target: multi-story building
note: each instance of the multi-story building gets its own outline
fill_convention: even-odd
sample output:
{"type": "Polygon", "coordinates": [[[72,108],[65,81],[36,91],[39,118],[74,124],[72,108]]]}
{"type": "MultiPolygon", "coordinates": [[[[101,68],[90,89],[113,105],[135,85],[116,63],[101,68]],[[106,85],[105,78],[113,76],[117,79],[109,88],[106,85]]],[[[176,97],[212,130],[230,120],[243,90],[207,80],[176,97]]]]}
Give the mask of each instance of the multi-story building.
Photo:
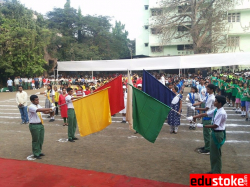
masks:
{"type": "MultiPolygon", "coordinates": [[[[159,12],[160,11],[159,0],[141,0],[141,11],[143,12],[143,16],[141,18],[140,31],[140,35],[136,39],[136,55],[145,55],[153,57],[160,56],[167,56],[188,55],[193,54],[192,45],[192,39],[182,38],[168,42],[167,44],[162,45],[161,39],[158,34],[154,29],[150,27],[150,23],[159,12]]],[[[238,0],[237,5],[228,12],[228,19],[230,30],[227,34],[227,46],[224,50],[219,52],[250,52],[250,0],[238,0]]],[[[246,68],[242,66],[241,68],[246,68]]]]}

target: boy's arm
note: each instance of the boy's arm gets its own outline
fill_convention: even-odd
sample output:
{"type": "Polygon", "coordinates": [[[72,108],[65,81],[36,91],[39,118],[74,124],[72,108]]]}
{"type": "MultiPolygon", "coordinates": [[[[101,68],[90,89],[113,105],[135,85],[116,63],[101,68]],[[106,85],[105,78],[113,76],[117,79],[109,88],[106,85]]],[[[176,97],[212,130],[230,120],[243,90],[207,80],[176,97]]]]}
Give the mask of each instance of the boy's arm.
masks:
{"type": "Polygon", "coordinates": [[[43,112],[41,113],[47,114],[51,112],[53,110],[50,108],[40,108],[35,111],[37,112],[43,112]]]}
{"type": "Polygon", "coordinates": [[[192,105],[194,106],[198,106],[202,104],[204,102],[198,102],[194,104],[192,105]]]}

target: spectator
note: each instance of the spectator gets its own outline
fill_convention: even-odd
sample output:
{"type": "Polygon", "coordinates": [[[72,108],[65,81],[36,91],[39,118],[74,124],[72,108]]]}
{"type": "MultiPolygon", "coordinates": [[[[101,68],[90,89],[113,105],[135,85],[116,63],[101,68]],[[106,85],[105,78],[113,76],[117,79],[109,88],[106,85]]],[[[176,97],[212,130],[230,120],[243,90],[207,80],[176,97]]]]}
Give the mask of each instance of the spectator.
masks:
{"type": "Polygon", "coordinates": [[[23,92],[23,87],[21,86],[18,87],[18,92],[16,94],[16,100],[21,116],[22,121],[21,124],[28,124],[29,122],[28,114],[27,110],[27,106],[28,96],[26,92],[24,90],[23,92]]]}
{"type": "Polygon", "coordinates": [[[13,91],[13,82],[9,77],[7,83],[7,85],[10,93],[11,92],[13,91]]]}

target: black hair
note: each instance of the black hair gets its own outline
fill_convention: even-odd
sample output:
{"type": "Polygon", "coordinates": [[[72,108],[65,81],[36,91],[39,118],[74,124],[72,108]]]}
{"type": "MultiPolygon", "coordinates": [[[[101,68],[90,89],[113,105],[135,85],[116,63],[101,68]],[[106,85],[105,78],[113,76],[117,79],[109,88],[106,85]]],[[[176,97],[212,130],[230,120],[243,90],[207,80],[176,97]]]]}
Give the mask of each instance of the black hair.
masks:
{"type": "Polygon", "coordinates": [[[74,89],[70,88],[67,88],[67,92],[69,92],[74,89]]]}
{"type": "Polygon", "coordinates": [[[90,88],[94,91],[95,91],[95,87],[90,88]]]}
{"type": "Polygon", "coordinates": [[[215,97],[218,103],[221,103],[222,107],[226,102],[226,97],[222,95],[218,95],[215,97]]]}
{"type": "Polygon", "coordinates": [[[174,88],[177,93],[179,89],[176,85],[174,88]]]}
{"type": "Polygon", "coordinates": [[[207,86],[209,89],[213,89],[213,92],[215,92],[215,85],[214,84],[210,84],[207,86]]]}
{"type": "Polygon", "coordinates": [[[193,86],[190,88],[195,90],[195,93],[199,92],[198,91],[197,87],[193,86]]]}
{"type": "Polygon", "coordinates": [[[18,88],[20,87],[24,88],[23,87],[22,85],[19,85],[18,88]]]}
{"type": "Polygon", "coordinates": [[[36,95],[31,95],[30,98],[31,103],[33,101],[37,98],[39,97],[36,95]]]}

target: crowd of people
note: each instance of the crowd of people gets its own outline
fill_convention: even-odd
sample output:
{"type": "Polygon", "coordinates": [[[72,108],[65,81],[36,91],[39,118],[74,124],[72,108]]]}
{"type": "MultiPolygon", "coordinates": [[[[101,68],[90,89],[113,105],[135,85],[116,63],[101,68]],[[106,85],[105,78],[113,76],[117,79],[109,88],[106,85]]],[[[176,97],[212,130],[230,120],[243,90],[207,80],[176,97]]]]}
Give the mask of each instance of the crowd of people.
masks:
{"type": "MultiPolygon", "coordinates": [[[[170,106],[172,110],[169,113],[167,121],[170,127],[170,134],[177,134],[181,116],[182,116],[183,103],[187,103],[187,110],[186,119],[190,121],[189,129],[194,130],[198,127],[203,127],[204,146],[198,149],[199,153],[204,154],[210,154],[211,168],[211,173],[221,173],[221,146],[224,144],[226,135],[225,126],[227,114],[223,107],[226,104],[234,110],[236,114],[240,114],[248,122],[250,99],[250,72],[235,73],[214,71],[204,76],[200,73],[186,76],[170,75],[162,73],[151,73],[159,82],[164,85],[176,95],[173,99],[170,106]],[[190,91],[184,100],[183,95],[185,89],[190,91]],[[201,123],[195,122],[202,119],[201,123]]],[[[43,121],[41,116],[41,112],[47,114],[51,122],[55,121],[54,116],[60,114],[64,121],[64,126],[68,126],[68,142],[74,142],[79,139],[75,137],[77,123],[72,100],[81,98],[94,92],[94,90],[113,80],[117,75],[112,76],[96,77],[92,79],[84,79],[81,75],[79,79],[63,78],[56,80],[52,86],[53,79],[46,82],[47,89],[43,92],[36,93],[41,94],[45,96],[45,108],[42,108],[39,104],[38,96],[33,94],[30,98],[32,105],[27,109],[27,95],[19,81],[18,90],[16,97],[17,103],[21,114],[22,124],[29,123],[33,141],[32,142],[33,152],[36,158],[40,159],[43,155],[40,148],[43,141],[43,133],[40,136],[39,133],[43,131],[43,121]],[[34,125],[39,125],[39,128],[35,128],[34,125]]],[[[139,74],[134,74],[132,77],[133,86],[141,90],[142,88],[143,77],[139,74]]],[[[122,79],[123,85],[125,107],[126,106],[128,78],[124,75],[122,79]]],[[[122,113],[122,123],[126,123],[126,108],[119,113],[122,113]]],[[[36,80],[39,84],[39,78],[35,80],[37,86],[36,80]]]]}
{"type": "MultiPolygon", "coordinates": [[[[207,86],[212,83],[215,87],[215,95],[222,95],[226,97],[228,107],[232,106],[232,110],[235,110],[235,113],[240,114],[248,120],[247,112],[249,108],[249,96],[248,98],[250,87],[250,73],[247,71],[240,73],[223,72],[218,70],[210,73],[208,72],[206,77],[203,77],[201,71],[196,74],[191,74],[189,73],[185,76],[180,76],[176,74],[159,73],[153,72],[151,73],[156,79],[175,93],[175,91],[183,98],[183,92],[185,87],[191,87],[190,91],[187,95],[185,102],[195,104],[207,99],[207,86]],[[182,80],[183,84],[181,87],[179,84],[182,80]]],[[[115,78],[119,74],[110,74],[108,75],[102,75],[102,77],[98,76],[92,78],[79,75],[74,77],[62,77],[58,79],[49,79],[45,77],[24,78],[17,77],[13,80],[17,91],[18,90],[17,98],[21,98],[25,94],[20,94],[20,88],[24,92],[25,89],[32,89],[47,88],[46,91],[41,93],[46,96],[45,103],[46,109],[52,106],[56,107],[55,113],[50,113],[50,122],[55,121],[54,116],[59,114],[59,109],[64,121],[64,125],[67,126],[67,115],[65,115],[67,110],[65,103],[65,98],[67,95],[67,88],[73,88],[73,95],[78,96],[84,96],[94,92],[94,90],[104,85],[115,78]]],[[[131,78],[134,87],[141,89],[142,87],[142,74],[134,74],[131,78]]],[[[189,106],[187,109],[187,117],[198,114],[199,110],[194,112],[189,106]]],[[[123,75],[123,84],[126,88],[128,81],[126,75],[123,75]]],[[[174,106],[181,114],[182,108],[182,103],[183,99],[180,99],[180,107],[174,106]]],[[[22,114],[21,110],[28,104],[25,100],[24,107],[20,104],[19,108],[21,113],[22,114]]],[[[191,122],[189,129],[191,130],[195,130],[195,126],[191,122]]],[[[12,80],[9,78],[7,82],[8,86],[11,87],[12,80]]],[[[171,130],[172,133],[177,133],[178,128],[176,127],[171,130]]],[[[125,113],[123,112],[123,118],[122,122],[125,123],[125,113]]],[[[26,124],[28,120],[24,120],[24,116],[22,122],[26,124]]],[[[204,107],[205,103],[201,103],[201,107],[204,107]]]]}

